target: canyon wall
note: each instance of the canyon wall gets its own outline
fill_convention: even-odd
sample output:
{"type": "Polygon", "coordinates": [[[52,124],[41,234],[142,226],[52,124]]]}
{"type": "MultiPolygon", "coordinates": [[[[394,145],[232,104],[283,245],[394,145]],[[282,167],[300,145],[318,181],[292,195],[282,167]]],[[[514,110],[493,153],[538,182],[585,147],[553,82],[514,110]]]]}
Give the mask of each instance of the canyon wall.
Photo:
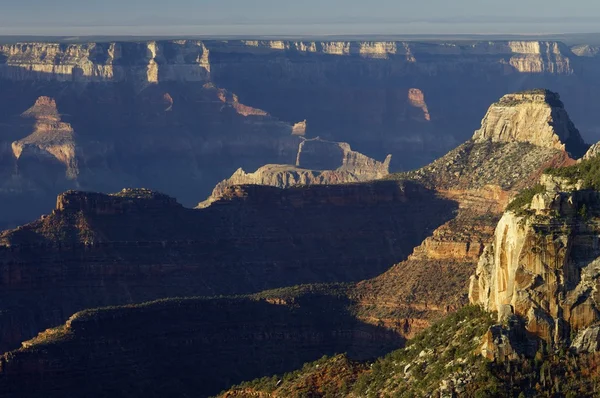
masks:
{"type": "Polygon", "coordinates": [[[498,312],[498,320],[502,322],[514,315],[524,320],[524,326],[527,332],[544,340],[553,347],[563,347],[573,342],[573,336],[598,322],[600,314],[596,304],[599,256],[596,220],[600,195],[594,190],[565,190],[570,182],[544,175],[542,180],[544,192],[536,194],[530,203],[526,203],[527,210],[512,210],[505,213],[496,228],[493,240],[486,248],[479,261],[476,273],[471,279],[469,295],[471,302],[481,304],[486,310],[498,312]]]}
{"type": "Polygon", "coordinates": [[[423,166],[470,137],[487,105],[508,92],[542,86],[558,90],[584,136],[595,142],[600,134],[595,118],[599,89],[595,86],[600,68],[593,58],[578,56],[557,42],[476,42],[436,43],[340,41],[318,42],[229,40],[225,41],[168,40],[162,41],[98,43],[28,43],[0,45],[0,172],[4,182],[0,187],[4,205],[0,212],[4,227],[21,224],[51,210],[53,198],[67,188],[110,192],[125,186],[143,186],[169,193],[190,207],[209,195],[214,186],[241,168],[250,172],[268,164],[294,165],[299,137],[347,143],[356,151],[378,161],[392,153],[391,171],[423,166]],[[56,104],[57,121],[45,127],[23,114],[41,98],[47,97],[56,104]],[[44,144],[43,131],[70,134],[68,148],[60,144],[44,144]],[[26,146],[26,156],[14,157],[26,146]]]}
{"type": "Polygon", "coordinates": [[[84,193],[73,191],[60,195],[53,213],[35,222],[0,234],[0,292],[2,303],[0,349],[9,349],[42,330],[62,323],[74,312],[91,307],[141,302],[165,297],[253,293],[267,289],[310,283],[357,281],[377,275],[404,258],[432,230],[452,216],[456,203],[440,197],[434,192],[413,183],[388,181],[345,185],[325,185],[283,189],[255,185],[230,187],[213,205],[201,210],[186,209],[170,197],[147,190],[126,190],[114,195],[84,193]]]}
{"type": "Polygon", "coordinates": [[[292,370],[325,354],[348,352],[351,357],[362,359],[381,354],[400,345],[398,338],[385,329],[362,324],[348,315],[345,300],[326,297],[300,295],[288,303],[275,303],[269,298],[203,299],[172,299],[136,306],[84,311],[71,316],[62,327],[44,332],[31,341],[23,342],[23,348],[0,356],[0,395],[38,396],[55,397],[74,394],[91,397],[160,396],[212,396],[224,389],[249,377],[258,377],[292,370]]]}
{"type": "Polygon", "coordinates": [[[550,108],[570,122],[562,104],[552,100],[557,94],[551,93],[538,99],[537,90],[518,94],[520,100],[513,104],[514,108],[507,112],[499,112],[495,103],[487,113],[497,113],[496,119],[485,117],[472,139],[426,167],[415,171],[393,175],[388,178],[409,179],[435,190],[445,197],[460,204],[457,213],[450,221],[441,225],[416,248],[408,259],[395,265],[380,276],[358,283],[351,293],[356,302],[359,319],[372,324],[384,324],[409,338],[430,325],[430,322],[468,303],[467,293],[468,279],[475,271],[478,260],[484,249],[493,239],[495,227],[511,197],[524,188],[535,185],[545,168],[576,163],[566,153],[574,148],[580,151],[582,138],[571,123],[554,123],[547,117],[550,108]],[[514,126],[513,134],[486,134],[483,138],[481,132],[505,132],[507,129],[495,129],[497,125],[514,126]],[[540,128],[544,129],[549,137],[558,137],[559,146],[552,140],[539,139],[540,128]],[[568,144],[561,141],[562,137],[571,137],[568,144]],[[539,108],[547,112],[529,112],[539,108]]]}

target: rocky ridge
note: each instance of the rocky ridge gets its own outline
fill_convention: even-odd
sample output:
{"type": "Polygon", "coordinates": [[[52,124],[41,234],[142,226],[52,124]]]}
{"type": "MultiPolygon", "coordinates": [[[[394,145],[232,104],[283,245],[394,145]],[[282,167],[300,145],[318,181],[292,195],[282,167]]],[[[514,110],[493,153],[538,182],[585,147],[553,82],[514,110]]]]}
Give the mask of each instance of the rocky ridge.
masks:
{"type": "Polygon", "coordinates": [[[171,197],[146,190],[126,190],[114,195],[70,191],[60,195],[53,213],[27,225],[0,234],[0,279],[3,308],[0,325],[0,348],[9,350],[38,331],[61,324],[74,312],[91,307],[126,304],[176,296],[207,296],[227,294],[242,294],[305,283],[350,282],[372,277],[385,270],[390,264],[401,260],[433,229],[451,216],[456,203],[439,197],[432,191],[410,182],[384,181],[345,185],[321,185],[284,189],[267,186],[250,185],[230,187],[209,207],[199,210],[184,208],[171,197]]]}
{"type": "MultiPolygon", "coordinates": [[[[481,130],[475,131],[474,138],[425,168],[412,172],[389,176],[398,179],[411,179],[439,192],[445,197],[458,203],[459,207],[455,217],[439,227],[420,246],[416,247],[410,257],[376,278],[359,283],[352,293],[358,304],[358,313],[363,321],[375,324],[382,323],[409,338],[429,325],[431,321],[466,304],[468,300],[466,293],[469,278],[476,268],[478,260],[486,245],[493,239],[495,227],[511,197],[526,187],[534,186],[545,168],[573,164],[566,151],[540,141],[530,140],[510,140],[495,143],[493,137],[482,138],[479,131],[489,131],[488,118],[483,118],[481,130]]],[[[516,132],[523,137],[536,137],[535,121],[519,124],[511,118],[521,119],[518,111],[505,114],[502,123],[518,126],[516,132]]],[[[527,108],[536,103],[536,99],[530,98],[531,104],[527,99],[515,106],[527,108]]]]}
{"type": "Polygon", "coordinates": [[[208,199],[198,205],[199,208],[204,208],[220,198],[233,185],[267,185],[282,188],[287,188],[292,186],[322,184],[344,184],[381,179],[389,174],[390,154],[382,163],[357,152],[353,151],[348,143],[335,143],[317,139],[301,139],[298,149],[295,165],[266,165],[261,167],[253,173],[246,173],[241,167],[228,179],[224,180],[217,185],[208,199]]]}

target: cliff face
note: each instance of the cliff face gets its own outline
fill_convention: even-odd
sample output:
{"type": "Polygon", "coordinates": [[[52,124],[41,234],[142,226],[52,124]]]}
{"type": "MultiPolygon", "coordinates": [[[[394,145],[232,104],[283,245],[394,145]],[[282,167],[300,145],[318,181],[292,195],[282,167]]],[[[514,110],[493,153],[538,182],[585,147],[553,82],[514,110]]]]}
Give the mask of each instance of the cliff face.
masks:
{"type": "Polygon", "coordinates": [[[503,97],[489,109],[482,123],[482,128],[476,132],[473,138],[476,142],[487,140],[494,142],[528,142],[538,146],[568,151],[575,159],[583,156],[588,148],[566,112],[558,94],[545,90],[536,90],[513,94],[509,94],[503,97]]]}
{"type": "Polygon", "coordinates": [[[358,359],[380,354],[398,345],[399,341],[386,330],[357,322],[346,311],[346,303],[339,299],[299,296],[291,304],[271,303],[266,299],[253,297],[232,299],[173,299],[136,306],[84,311],[71,316],[62,327],[42,333],[34,339],[23,343],[23,348],[0,356],[0,395],[40,396],[55,397],[73,394],[93,397],[108,396],[118,397],[135,396],[211,396],[228,387],[245,379],[289,371],[326,354],[345,352],[358,359]]]}
{"type": "MultiPolygon", "coordinates": [[[[53,198],[67,188],[110,192],[125,186],[145,186],[172,194],[189,207],[208,195],[215,185],[239,169],[254,170],[267,164],[294,164],[299,137],[349,143],[354,150],[376,160],[392,153],[391,170],[412,169],[422,166],[467,139],[488,103],[507,92],[541,86],[560,90],[581,130],[590,137],[598,131],[594,117],[598,90],[594,85],[600,69],[591,59],[579,57],[558,42],[501,42],[461,43],[363,42],[223,41],[167,40],[163,41],[71,44],[31,43],[0,45],[0,125],[4,134],[0,140],[1,194],[5,205],[0,213],[5,226],[24,223],[51,209],[53,198]],[[25,139],[37,130],[16,117],[31,107],[40,96],[54,99],[61,118],[49,129],[74,132],[75,160],[63,167],[64,161],[73,157],[71,147],[52,145],[54,156],[45,149],[17,164],[10,145],[25,139]]],[[[27,145],[30,153],[40,145],[27,145]]]]}
{"type": "Polygon", "coordinates": [[[34,333],[62,322],[73,313],[85,308],[145,301],[165,297],[203,295],[240,294],[305,283],[356,281],[377,275],[393,263],[401,260],[432,230],[451,216],[456,204],[415,183],[384,182],[280,189],[264,186],[238,186],[227,189],[219,200],[203,210],[186,209],[169,197],[144,190],[127,190],[114,195],[68,192],[59,196],[56,211],[35,222],[0,235],[0,277],[3,308],[0,332],[2,349],[11,348],[34,333]]]}
{"type": "MultiPolygon", "coordinates": [[[[534,118],[540,115],[532,114],[532,119],[520,124],[521,116],[518,112],[505,114],[504,123],[509,126],[514,126],[514,133],[503,140],[495,140],[491,136],[481,137],[481,131],[493,131],[489,118],[484,118],[481,126],[472,139],[431,164],[417,171],[389,176],[398,179],[411,179],[439,192],[444,196],[459,203],[459,208],[455,217],[439,227],[416,248],[408,259],[396,265],[378,277],[359,283],[352,293],[357,301],[359,318],[366,322],[377,324],[381,322],[405,336],[410,337],[429,325],[431,321],[466,304],[468,300],[465,293],[470,275],[474,273],[478,260],[487,244],[492,241],[495,227],[510,198],[522,189],[536,184],[543,171],[549,167],[575,163],[563,149],[563,144],[556,147],[535,139],[539,131],[529,127],[540,122],[534,118]]],[[[574,128],[572,138],[576,142],[582,141],[578,133],[574,128]]],[[[543,107],[549,106],[548,100],[540,101],[543,107]]],[[[492,105],[488,114],[492,112],[496,105],[492,105]]]]}
{"type": "Polygon", "coordinates": [[[3,61],[0,66],[0,78],[16,81],[32,80],[37,81],[82,82],[117,82],[127,80],[134,80],[141,85],[163,81],[208,82],[210,73],[209,52],[203,42],[187,40],[163,42],[150,41],[143,43],[98,43],[76,44],[40,43],[28,43],[8,45],[0,45],[0,55],[3,61]]]}
{"type": "Polygon", "coordinates": [[[329,184],[343,184],[380,179],[388,175],[391,156],[390,154],[383,163],[351,150],[347,143],[337,143],[324,141],[318,138],[309,140],[301,139],[297,153],[295,166],[287,165],[266,165],[261,167],[253,173],[246,173],[241,167],[228,179],[224,180],[217,185],[208,199],[198,205],[202,209],[217,200],[231,187],[235,185],[266,185],[284,188],[300,185],[329,184]]]}
{"type": "Polygon", "coordinates": [[[496,229],[493,241],[486,249],[480,258],[476,273],[472,278],[469,295],[471,302],[481,304],[487,311],[497,311],[500,321],[514,315],[524,320],[526,331],[539,337],[556,347],[570,344],[572,336],[596,323],[600,318],[596,302],[597,279],[600,275],[597,262],[600,252],[597,247],[597,229],[595,223],[600,197],[597,192],[588,190],[564,192],[565,183],[545,175],[542,180],[545,192],[534,195],[526,213],[511,211],[504,214],[496,229]]]}

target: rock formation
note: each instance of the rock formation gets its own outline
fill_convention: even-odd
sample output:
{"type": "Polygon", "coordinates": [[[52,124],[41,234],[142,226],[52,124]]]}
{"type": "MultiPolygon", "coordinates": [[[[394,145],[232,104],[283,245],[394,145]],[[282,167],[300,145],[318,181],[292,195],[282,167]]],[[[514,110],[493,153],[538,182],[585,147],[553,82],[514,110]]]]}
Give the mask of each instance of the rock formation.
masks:
{"type": "Polygon", "coordinates": [[[300,185],[327,184],[342,184],[381,179],[389,174],[389,164],[391,160],[391,154],[382,163],[352,150],[347,143],[340,143],[328,142],[317,138],[308,140],[302,139],[299,145],[295,166],[289,165],[266,165],[261,167],[253,173],[246,173],[241,167],[228,179],[224,180],[217,185],[208,199],[198,205],[202,209],[217,200],[233,185],[266,185],[284,188],[300,185]]]}
{"type": "Polygon", "coordinates": [[[488,139],[494,142],[528,142],[537,146],[566,150],[575,158],[581,157],[588,148],[566,112],[558,94],[545,90],[533,90],[520,93],[504,95],[498,102],[491,106],[482,122],[482,128],[476,132],[473,138],[477,143],[488,139]]]}
{"type": "Polygon", "coordinates": [[[0,142],[0,196],[5,205],[0,211],[0,225],[14,227],[51,210],[54,197],[67,188],[111,192],[125,186],[146,186],[175,196],[189,207],[210,194],[215,185],[239,169],[253,171],[267,164],[293,164],[299,137],[349,143],[355,151],[378,160],[392,153],[391,171],[414,169],[429,163],[469,137],[487,104],[509,91],[542,86],[559,90],[582,132],[591,136],[598,131],[595,118],[600,67],[587,57],[578,57],[561,43],[538,41],[429,43],[360,41],[335,41],[162,40],[156,41],[97,43],[34,43],[0,44],[0,123],[3,133],[0,142]],[[18,176],[11,145],[31,134],[15,116],[30,108],[41,95],[54,99],[61,114],[61,121],[76,131],[76,163],[67,167],[47,167],[47,162],[28,161],[18,176]],[[32,180],[31,174],[44,177],[32,180]]]}
{"type": "Polygon", "coordinates": [[[384,181],[346,185],[323,185],[283,189],[253,185],[229,187],[210,207],[200,210],[186,209],[170,197],[147,190],[125,190],[113,195],[70,191],[60,195],[54,212],[33,223],[0,234],[0,291],[2,311],[0,315],[0,349],[12,348],[21,341],[46,328],[58,325],[74,312],[90,307],[125,304],[176,296],[204,296],[251,293],[267,289],[306,283],[356,281],[378,275],[393,263],[401,260],[433,229],[452,215],[456,203],[438,197],[434,192],[409,182],[384,181]]]}
{"type": "MultiPolygon", "coordinates": [[[[484,118],[480,129],[476,131],[472,139],[430,165],[413,172],[389,176],[398,179],[411,179],[439,192],[446,197],[459,203],[459,210],[455,217],[435,230],[411,255],[407,260],[396,265],[382,275],[371,280],[360,282],[352,292],[358,303],[358,312],[360,319],[373,324],[383,323],[409,338],[429,325],[430,320],[438,318],[468,302],[464,293],[470,276],[475,271],[478,260],[485,246],[493,239],[494,229],[509,199],[522,189],[536,184],[543,171],[548,167],[566,165],[574,163],[563,149],[563,144],[547,146],[543,141],[536,141],[537,130],[529,127],[540,122],[533,120],[517,123],[521,116],[517,113],[507,113],[504,123],[515,126],[514,133],[499,141],[481,138],[481,131],[493,131],[489,118],[484,118]]],[[[581,139],[577,130],[572,129],[572,139],[578,143],[581,139]]],[[[487,114],[493,113],[496,105],[492,105],[487,114]]]]}
{"type": "MultiPolygon", "coordinates": [[[[265,300],[270,305],[293,309],[296,321],[303,321],[296,292],[309,290],[304,299],[315,300],[316,313],[328,321],[318,333],[333,333],[340,344],[333,347],[308,327],[301,338],[284,327],[287,318],[271,317],[284,343],[254,346],[255,341],[269,341],[271,327],[248,325],[249,312],[245,317],[187,322],[189,312],[178,313],[179,304],[166,306],[165,313],[172,313],[173,353],[159,348],[164,357],[198,358],[215,347],[233,340],[251,343],[246,346],[280,359],[298,355],[297,350],[329,352],[349,347],[345,335],[372,336],[383,326],[395,344],[427,327],[431,321],[462,306],[466,301],[465,288],[485,247],[494,239],[494,226],[514,192],[534,184],[547,166],[575,163],[560,146],[549,146],[526,138],[509,142],[472,139],[444,157],[419,171],[388,176],[389,181],[287,188],[251,185],[228,187],[213,204],[202,210],[185,209],[168,196],[148,190],[127,190],[114,195],[68,192],[60,196],[53,214],[1,235],[0,268],[2,279],[2,341],[8,349],[45,328],[62,324],[73,313],[86,307],[130,303],[175,295],[240,294],[301,283],[347,281],[349,285],[296,287],[272,292],[265,300]],[[211,334],[203,334],[205,321],[211,323],[211,334]]],[[[114,351],[105,347],[119,347],[119,364],[153,364],[144,356],[148,348],[165,342],[163,328],[128,327],[122,309],[110,309],[88,318],[85,313],[74,318],[85,320],[45,332],[18,351],[5,354],[0,389],[65,392],[63,387],[90,358],[102,370],[114,351]]],[[[339,145],[306,140],[299,162],[332,160],[322,154],[342,151],[339,145]]],[[[259,376],[282,367],[244,367],[239,355],[235,370],[259,376]]],[[[549,331],[544,313],[535,312],[530,329],[541,333],[549,331]]],[[[503,329],[491,331],[486,350],[504,339],[503,329]]],[[[137,318],[145,312],[132,308],[134,325],[147,325],[148,320],[137,318]]],[[[96,386],[98,371],[84,375],[84,385],[96,386]]],[[[549,238],[547,247],[560,254],[562,236],[555,242],[549,238]]],[[[574,319],[592,319],[578,305],[574,319]]],[[[115,383],[130,384],[126,376],[114,378],[115,383]]],[[[569,234],[550,222],[556,234],[569,234]]],[[[164,380],[151,369],[149,379],[164,380]]],[[[219,307],[218,314],[229,314],[228,308],[219,307]]],[[[550,308],[550,304],[539,302],[542,309],[550,308]]],[[[543,277],[560,276],[549,271],[543,277]]],[[[513,137],[526,137],[518,130],[513,137]]],[[[248,308],[236,301],[241,310],[248,308]]]]}
{"type": "Polygon", "coordinates": [[[597,156],[600,154],[600,143],[596,143],[591,146],[585,154],[583,158],[583,160],[588,160],[597,156]]]}
{"type": "MultiPolygon", "coordinates": [[[[596,303],[597,280],[600,276],[598,261],[600,254],[596,240],[598,232],[593,221],[599,208],[600,196],[596,191],[579,190],[567,183],[545,175],[542,179],[543,192],[535,194],[530,203],[523,205],[529,209],[507,211],[497,225],[493,241],[485,250],[480,259],[476,273],[472,278],[469,294],[471,302],[482,304],[487,311],[498,311],[499,321],[513,315],[525,320],[525,328],[531,334],[539,337],[555,348],[569,344],[572,336],[600,321],[600,312],[596,303]]],[[[578,337],[578,351],[583,345],[590,346],[590,331],[585,331],[583,336],[578,337]]]]}
{"type": "MultiPolygon", "coordinates": [[[[62,122],[54,99],[46,97],[40,97],[33,106],[20,116],[27,119],[33,119],[33,132],[25,138],[12,143],[12,151],[14,156],[17,161],[17,167],[29,157],[32,162],[37,158],[48,158],[63,165],[65,169],[65,174],[68,179],[76,179],[79,172],[76,155],[75,132],[70,124],[62,122]]],[[[40,161],[44,164],[44,159],[40,161]]]]}

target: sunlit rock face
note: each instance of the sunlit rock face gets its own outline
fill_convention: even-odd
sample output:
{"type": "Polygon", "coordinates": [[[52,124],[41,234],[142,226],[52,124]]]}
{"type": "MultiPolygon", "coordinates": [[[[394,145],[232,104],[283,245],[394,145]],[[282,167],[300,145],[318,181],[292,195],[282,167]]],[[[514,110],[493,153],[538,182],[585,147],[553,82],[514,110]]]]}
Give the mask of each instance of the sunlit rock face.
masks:
{"type": "Polygon", "coordinates": [[[250,174],[240,168],[229,178],[224,180],[217,184],[209,198],[203,202],[199,203],[198,208],[204,208],[217,200],[233,186],[238,185],[266,185],[284,188],[295,186],[322,184],[344,184],[376,180],[386,177],[389,173],[389,164],[391,160],[391,154],[382,163],[352,150],[347,143],[328,142],[317,138],[308,140],[304,139],[299,140],[298,151],[295,165],[273,164],[263,166],[250,174]]]}
{"type": "Polygon", "coordinates": [[[78,168],[76,156],[75,133],[71,125],[62,121],[54,99],[47,97],[39,97],[34,106],[22,114],[21,118],[33,120],[33,132],[25,138],[12,143],[12,150],[18,168],[28,157],[33,163],[37,160],[40,164],[49,163],[59,163],[65,168],[65,176],[69,179],[76,179],[78,174],[78,168]]]}
{"type": "Polygon", "coordinates": [[[294,164],[297,141],[288,136],[348,143],[354,151],[379,161],[392,154],[391,171],[420,168],[470,137],[488,104],[510,91],[544,86],[561,92],[574,120],[585,135],[600,134],[594,115],[599,90],[594,89],[600,69],[591,57],[580,57],[558,42],[532,41],[457,43],[425,43],[386,41],[344,41],[230,40],[226,41],[162,40],[139,42],[85,43],[24,43],[0,45],[0,125],[2,129],[0,156],[3,180],[10,184],[1,189],[9,206],[36,208],[35,212],[7,210],[8,224],[16,225],[49,210],[54,196],[64,189],[75,188],[110,191],[126,186],[146,186],[171,193],[190,207],[209,194],[216,184],[241,168],[250,172],[268,164],[294,164]],[[14,120],[42,96],[54,99],[62,121],[74,130],[75,162],[68,166],[68,179],[63,165],[73,155],[63,147],[58,155],[56,167],[43,169],[48,176],[33,183],[17,173],[12,145],[31,135],[34,129],[14,120]]]}
{"type": "Polygon", "coordinates": [[[63,44],[51,43],[30,43],[7,45],[0,45],[0,56],[3,62],[0,63],[0,78],[19,81],[31,80],[36,81],[86,82],[118,82],[130,79],[137,80],[141,83],[157,83],[161,81],[207,81],[210,74],[209,51],[202,42],[182,40],[173,42],[117,43],[63,44]]]}
{"type": "Polygon", "coordinates": [[[563,150],[568,149],[576,159],[585,153],[587,147],[563,106],[558,94],[545,90],[532,90],[525,92],[505,95],[498,102],[491,106],[483,120],[481,129],[475,133],[474,139],[477,143],[488,139],[494,142],[527,142],[538,146],[563,150]]]}
{"type": "Polygon", "coordinates": [[[496,228],[493,241],[484,251],[480,258],[476,273],[471,279],[470,294],[471,302],[483,305],[488,311],[498,311],[500,322],[515,314],[523,320],[527,332],[544,340],[553,346],[559,347],[573,343],[579,346],[578,350],[589,350],[594,330],[587,330],[600,320],[600,312],[596,302],[600,273],[598,235],[596,221],[600,198],[598,192],[578,188],[567,181],[558,181],[556,177],[546,177],[541,180],[548,191],[535,195],[528,207],[530,212],[525,215],[510,211],[505,213],[496,228]],[[579,337],[573,341],[578,332],[579,337]]]}

